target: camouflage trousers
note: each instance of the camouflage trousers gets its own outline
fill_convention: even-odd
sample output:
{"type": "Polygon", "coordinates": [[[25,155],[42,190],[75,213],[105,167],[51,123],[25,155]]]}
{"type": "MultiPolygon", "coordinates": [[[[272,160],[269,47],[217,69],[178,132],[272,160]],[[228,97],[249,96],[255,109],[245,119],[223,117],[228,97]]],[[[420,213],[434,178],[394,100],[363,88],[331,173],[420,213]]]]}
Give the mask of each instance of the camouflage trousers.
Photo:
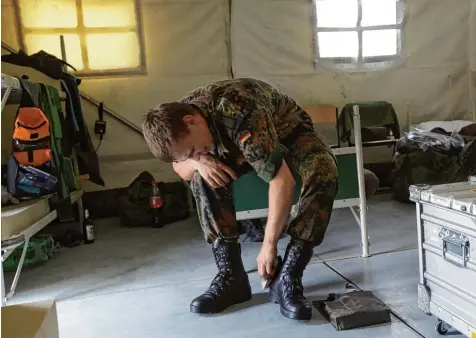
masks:
{"type": "MultiPolygon", "coordinates": [[[[322,243],[331,217],[334,200],[337,190],[337,168],[335,159],[329,148],[322,148],[322,143],[315,132],[309,130],[293,137],[292,144],[288,145],[289,155],[285,160],[288,165],[299,178],[302,184],[302,188],[294,217],[288,224],[286,231],[290,236],[311,242],[316,246],[322,243]]],[[[189,184],[195,199],[200,223],[207,242],[211,243],[218,238],[236,241],[239,236],[233,198],[232,184],[218,189],[212,189],[197,171],[189,184]]],[[[239,165],[239,159],[230,158],[221,161],[233,168],[238,177],[252,171],[251,167],[247,163],[239,165]]]]}

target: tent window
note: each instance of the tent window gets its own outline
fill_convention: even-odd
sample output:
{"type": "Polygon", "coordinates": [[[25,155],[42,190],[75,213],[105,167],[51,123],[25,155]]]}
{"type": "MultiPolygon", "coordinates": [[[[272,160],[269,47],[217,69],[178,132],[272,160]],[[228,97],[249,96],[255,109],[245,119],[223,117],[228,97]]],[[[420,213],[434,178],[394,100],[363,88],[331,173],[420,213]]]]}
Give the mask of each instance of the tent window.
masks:
{"type": "Polygon", "coordinates": [[[77,75],[84,76],[90,76],[119,75],[145,72],[145,61],[141,28],[139,0],[37,0],[15,0],[16,4],[17,17],[20,24],[18,31],[21,48],[30,54],[43,50],[61,58],[60,34],[64,36],[66,57],[67,61],[77,69],[77,75]]]}
{"type": "Polygon", "coordinates": [[[401,59],[402,55],[401,50],[402,43],[403,9],[402,0],[314,0],[316,63],[338,67],[354,69],[363,68],[377,68],[386,67],[401,59]]]}

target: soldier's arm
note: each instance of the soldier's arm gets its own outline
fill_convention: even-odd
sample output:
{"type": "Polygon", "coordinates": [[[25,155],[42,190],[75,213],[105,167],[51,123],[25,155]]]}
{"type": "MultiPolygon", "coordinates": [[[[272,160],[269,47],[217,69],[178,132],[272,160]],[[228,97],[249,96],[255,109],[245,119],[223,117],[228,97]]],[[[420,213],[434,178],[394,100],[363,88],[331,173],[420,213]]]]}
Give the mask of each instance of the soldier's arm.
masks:
{"type": "Polygon", "coordinates": [[[265,237],[266,243],[275,246],[283,230],[291,209],[292,205],[295,181],[284,159],[287,149],[280,144],[270,117],[264,112],[254,114],[246,119],[241,126],[236,138],[236,142],[242,151],[245,158],[257,173],[259,177],[269,184],[269,203],[268,220],[265,232],[265,237]]]}
{"type": "Polygon", "coordinates": [[[283,159],[281,167],[275,177],[269,182],[269,207],[267,225],[266,225],[264,241],[271,246],[276,246],[281,235],[284,230],[284,227],[291,211],[294,194],[295,181],[285,161],[283,159]]]}
{"type": "Polygon", "coordinates": [[[212,188],[216,188],[227,185],[230,181],[230,180],[227,174],[233,179],[237,179],[236,173],[231,168],[210,155],[201,155],[199,160],[190,159],[180,162],[173,163],[173,168],[184,181],[191,181],[195,172],[198,171],[200,174],[208,183],[212,188]]]}

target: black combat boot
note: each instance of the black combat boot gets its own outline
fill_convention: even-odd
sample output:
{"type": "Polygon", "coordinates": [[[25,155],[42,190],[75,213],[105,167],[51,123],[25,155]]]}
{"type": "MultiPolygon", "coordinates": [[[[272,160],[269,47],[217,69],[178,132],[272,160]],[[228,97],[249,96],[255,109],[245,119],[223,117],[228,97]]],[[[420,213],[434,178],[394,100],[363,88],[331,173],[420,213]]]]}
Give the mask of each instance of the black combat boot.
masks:
{"type": "Polygon", "coordinates": [[[250,300],[252,295],[249,280],[241,259],[241,248],[239,243],[235,242],[226,242],[222,240],[216,240],[213,244],[213,251],[218,269],[218,273],[205,293],[193,300],[190,306],[190,311],[194,313],[217,313],[222,311],[232,305],[244,302],[250,300]]]}
{"type": "Polygon", "coordinates": [[[291,239],[290,243],[288,244],[281,269],[270,285],[269,296],[269,300],[280,305],[281,313],[288,318],[298,320],[310,320],[312,316],[312,305],[303,295],[303,290],[302,279],[303,273],[313,254],[313,247],[311,243],[295,239],[291,239]]]}

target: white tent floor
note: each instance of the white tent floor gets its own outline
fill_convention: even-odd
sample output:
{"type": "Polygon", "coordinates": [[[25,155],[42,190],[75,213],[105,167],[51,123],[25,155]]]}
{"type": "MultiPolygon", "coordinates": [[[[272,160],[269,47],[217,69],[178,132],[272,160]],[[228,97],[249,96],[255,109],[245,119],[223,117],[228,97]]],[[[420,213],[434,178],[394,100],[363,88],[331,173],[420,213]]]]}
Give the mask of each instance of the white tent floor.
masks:
{"type": "MultiPolygon", "coordinates": [[[[413,206],[395,203],[386,196],[378,196],[371,201],[369,213],[373,257],[366,259],[359,258],[359,237],[353,234],[359,231],[349,211],[339,210],[334,213],[331,227],[323,245],[315,250],[316,256],[304,273],[305,293],[312,300],[325,299],[329,293],[342,291],[346,283],[344,276],[364,289],[374,291],[401,319],[394,317],[391,324],[361,329],[338,332],[314,310],[311,322],[295,322],[282,317],[277,305],[268,303],[266,294],[261,291],[258,274],[249,273],[254,295],[252,301],[231,308],[222,314],[214,316],[198,316],[189,312],[189,302],[206,289],[216,270],[209,246],[204,243],[197,220],[193,218],[159,229],[131,229],[121,228],[117,219],[97,221],[97,242],[70,249],[63,249],[57,257],[43,266],[23,272],[15,295],[10,303],[17,303],[47,298],[56,298],[61,338],[90,337],[219,337],[259,337],[263,336],[284,337],[288,336],[303,337],[439,337],[434,328],[436,319],[421,312],[417,306],[418,268],[417,264],[415,215],[413,206]]],[[[260,243],[244,242],[243,247],[243,258],[246,269],[253,270],[260,243]]],[[[284,251],[286,240],[280,241],[280,250],[284,251]]],[[[7,283],[12,277],[7,274],[7,283]]]]}

